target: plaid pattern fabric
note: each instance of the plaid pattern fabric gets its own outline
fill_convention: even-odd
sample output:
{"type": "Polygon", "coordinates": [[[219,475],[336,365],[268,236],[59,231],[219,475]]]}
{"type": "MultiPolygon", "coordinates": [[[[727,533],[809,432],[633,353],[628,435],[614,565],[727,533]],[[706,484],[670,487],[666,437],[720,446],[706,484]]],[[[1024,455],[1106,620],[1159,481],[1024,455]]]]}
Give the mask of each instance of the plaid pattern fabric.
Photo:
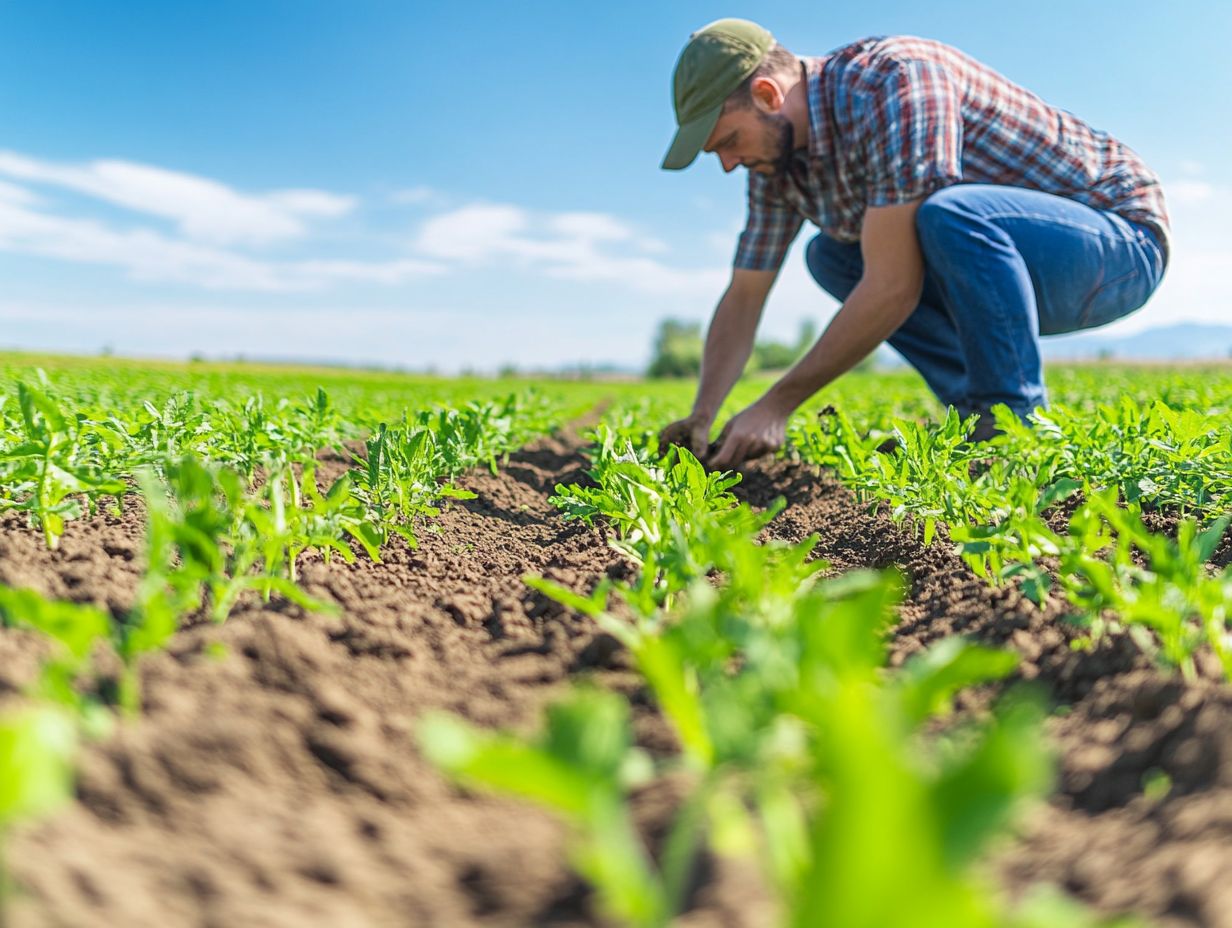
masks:
{"type": "Polygon", "coordinates": [[[810,126],[807,149],[798,150],[786,177],[748,172],[748,218],[736,250],[735,268],[777,270],[805,218],[841,242],[858,242],[866,208],[911,202],[947,185],[963,182],[1023,187],[1063,196],[1100,210],[1109,210],[1153,228],[1166,250],[1170,226],[1159,180],[1135,152],[1108,134],[1055,107],[957,49],[935,41],[903,36],[866,38],[819,58],[805,59],[810,126]]]}

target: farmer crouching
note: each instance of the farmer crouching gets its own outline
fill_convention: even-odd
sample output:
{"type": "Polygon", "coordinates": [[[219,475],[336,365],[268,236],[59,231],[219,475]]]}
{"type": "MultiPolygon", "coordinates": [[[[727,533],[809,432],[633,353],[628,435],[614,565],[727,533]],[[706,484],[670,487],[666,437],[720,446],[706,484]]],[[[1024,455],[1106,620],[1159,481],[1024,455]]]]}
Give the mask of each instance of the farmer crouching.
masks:
{"type": "Polygon", "coordinates": [[[822,230],[806,247],[810,274],[843,305],[813,347],[759,399],[728,421],[707,463],[723,469],[780,448],[791,412],[886,341],[919,372],[942,403],[981,417],[972,438],[987,438],[996,431],[988,409],[1002,402],[1022,417],[1047,403],[1038,337],[1104,325],[1142,306],[1159,284],[1168,260],[1169,221],[1159,180],[1134,151],[956,49],[938,42],[903,36],[864,39],[817,58],[800,58],[778,45],[765,29],[745,20],[724,18],[692,34],[673,75],[677,132],[662,166],[672,171],[688,167],[702,150],[718,157],[727,173],[741,165],[748,171],[748,216],[736,250],[731,280],[709,325],[697,394],[691,415],[666,427],[661,436],[703,455],[716,414],[750,356],[759,319],[786,252],[806,219],[822,230]]]}

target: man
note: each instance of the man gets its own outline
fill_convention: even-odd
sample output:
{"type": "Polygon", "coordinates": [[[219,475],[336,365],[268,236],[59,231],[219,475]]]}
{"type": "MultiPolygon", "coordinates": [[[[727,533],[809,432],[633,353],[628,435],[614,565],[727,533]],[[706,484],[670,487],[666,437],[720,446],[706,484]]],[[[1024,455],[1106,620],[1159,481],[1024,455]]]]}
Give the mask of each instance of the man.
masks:
{"type": "Polygon", "coordinates": [[[703,456],[717,411],[748,361],[761,313],[786,251],[806,218],[822,230],[807,246],[806,262],[815,280],[843,304],[814,347],[756,402],[729,420],[708,463],[724,469],[781,447],[789,415],[807,399],[887,340],[922,376],[942,403],[981,417],[972,438],[994,434],[990,407],[1004,402],[1022,418],[1046,402],[1038,337],[1102,325],[1139,308],[1157,288],[1168,259],[1169,221],[1158,178],[1128,146],[1044,101],[963,53],[938,42],[904,36],[863,39],[818,58],[799,58],[778,45],[764,28],[745,20],[724,18],[692,34],[673,75],[678,130],[662,168],[683,170],[703,151],[718,156],[726,172],[743,165],[748,172],[748,218],[736,251],[731,283],[717,306],[707,336],[693,414],[665,428],[662,436],[703,456]]]}

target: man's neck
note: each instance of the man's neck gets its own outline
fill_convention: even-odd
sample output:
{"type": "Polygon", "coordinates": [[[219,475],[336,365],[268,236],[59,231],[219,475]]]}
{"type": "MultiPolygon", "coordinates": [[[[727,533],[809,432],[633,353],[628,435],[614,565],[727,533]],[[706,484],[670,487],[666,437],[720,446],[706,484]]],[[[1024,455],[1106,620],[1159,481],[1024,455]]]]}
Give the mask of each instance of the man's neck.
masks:
{"type": "Polygon", "coordinates": [[[808,149],[810,134],[809,112],[807,88],[807,63],[802,59],[798,59],[798,79],[785,93],[782,114],[791,121],[794,132],[794,150],[808,149]]]}

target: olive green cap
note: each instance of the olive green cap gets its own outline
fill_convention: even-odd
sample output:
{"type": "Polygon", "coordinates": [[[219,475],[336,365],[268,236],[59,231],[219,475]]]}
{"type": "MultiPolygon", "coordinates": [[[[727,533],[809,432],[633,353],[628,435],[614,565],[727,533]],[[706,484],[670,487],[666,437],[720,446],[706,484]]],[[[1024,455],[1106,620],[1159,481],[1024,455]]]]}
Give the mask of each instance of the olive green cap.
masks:
{"type": "Polygon", "coordinates": [[[774,42],[772,35],[762,27],[748,20],[728,18],[715,21],[693,33],[678,59],[674,74],[674,103],[678,130],[662,163],[662,169],[679,170],[688,167],[695,159],[717,123],[725,101],[756,69],[774,42]]]}

